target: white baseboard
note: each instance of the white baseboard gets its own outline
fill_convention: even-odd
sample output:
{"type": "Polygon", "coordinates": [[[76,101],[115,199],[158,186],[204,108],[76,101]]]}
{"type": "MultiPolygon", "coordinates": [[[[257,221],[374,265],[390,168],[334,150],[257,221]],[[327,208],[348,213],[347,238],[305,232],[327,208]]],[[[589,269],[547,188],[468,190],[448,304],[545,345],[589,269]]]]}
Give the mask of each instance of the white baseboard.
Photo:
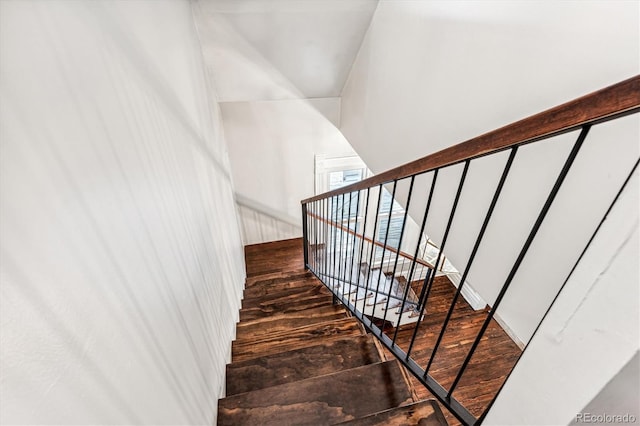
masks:
{"type": "MultiPolygon", "coordinates": [[[[487,304],[477,292],[472,287],[467,280],[463,287],[461,294],[474,310],[480,310],[485,308],[487,304]]],[[[525,343],[521,341],[515,333],[501,317],[496,313],[493,317],[500,326],[514,343],[522,350],[525,348],[525,343]]],[[[462,276],[458,273],[447,275],[456,288],[458,287],[462,276]]]]}
{"type": "MultiPolygon", "coordinates": [[[[487,304],[484,300],[472,287],[467,280],[463,287],[461,293],[464,298],[474,310],[480,310],[485,308],[487,304]]],[[[447,276],[457,289],[460,283],[461,277],[460,273],[456,273],[452,274],[447,274],[447,276]]]]}
{"type": "Polygon", "coordinates": [[[513,331],[501,317],[496,312],[493,317],[500,326],[516,345],[522,350],[524,349],[525,343],[521,341],[513,331]]]}

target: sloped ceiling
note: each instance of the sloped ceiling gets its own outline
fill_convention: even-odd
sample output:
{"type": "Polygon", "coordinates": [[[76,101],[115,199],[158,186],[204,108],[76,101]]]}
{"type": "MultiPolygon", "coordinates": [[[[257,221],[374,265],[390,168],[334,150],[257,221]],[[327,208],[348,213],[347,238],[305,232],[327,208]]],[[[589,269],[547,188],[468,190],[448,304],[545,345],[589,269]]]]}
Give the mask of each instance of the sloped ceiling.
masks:
{"type": "Polygon", "coordinates": [[[313,98],[339,97],[378,3],[378,0],[197,0],[192,4],[206,62],[220,102],[313,98]]]}

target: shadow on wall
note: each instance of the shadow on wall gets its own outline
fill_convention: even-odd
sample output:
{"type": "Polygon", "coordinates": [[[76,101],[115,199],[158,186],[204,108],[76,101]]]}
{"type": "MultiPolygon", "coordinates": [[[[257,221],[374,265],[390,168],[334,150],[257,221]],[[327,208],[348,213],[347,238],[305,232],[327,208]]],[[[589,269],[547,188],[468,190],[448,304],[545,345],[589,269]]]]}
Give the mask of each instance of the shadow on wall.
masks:
{"type": "Polygon", "coordinates": [[[236,193],[236,203],[242,234],[242,240],[244,245],[256,244],[266,242],[302,237],[302,228],[298,220],[287,216],[266,206],[236,193]]]}
{"type": "MultiPolygon", "coordinates": [[[[346,77],[336,70],[330,71],[326,65],[318,68],[316,78],[332,80],[330,87],[321,92],[310,92],[306,84],[291,76],[289,62],[277,55],[273,55],[271,49],[280,46],[282,40],[276,41],[274,46],[256,36],[257,33],[268,35],[271,24],[265,24],[265,17],[280,16],[281,11],[263,11],[261,4],[255,4],[257,16],[245,11],[232,13],[223,5],[206,2],[193,2],[193,9],[210,79],[215,89],[228,145],[232,176],[235,193],[241,194],[238,211],[242,225],[245,244],[301,236],[300,200],[314,195],[314,157],[319,154],[334,156],[348,156],[356,154],[338,129],[340,116],[340,91],[346,77]],[[247,20],[255,20],[257,28],[246,28],[247,20]]],[[[303,33],[314,42],[322,42],[322,31],[312,29],[303,33]]],[[[313,20],[308,13],[295,10],[294,14],[298,23],[313,20]]],[[[360,39],[349,39],[349,46],[359,46],[360,39]]],[[[314,80],[305,74],[306,83],[314,80]]],[[[326,6],[314,3],[320,10],[326,6]]],[[[299,43],[293,41],[293,48],[297,48],[299,43]]],[[[327,14],[336,14],[330,9],[327,14]]],[[[362,3],[372,7],[367,1],[362,3]]]]}

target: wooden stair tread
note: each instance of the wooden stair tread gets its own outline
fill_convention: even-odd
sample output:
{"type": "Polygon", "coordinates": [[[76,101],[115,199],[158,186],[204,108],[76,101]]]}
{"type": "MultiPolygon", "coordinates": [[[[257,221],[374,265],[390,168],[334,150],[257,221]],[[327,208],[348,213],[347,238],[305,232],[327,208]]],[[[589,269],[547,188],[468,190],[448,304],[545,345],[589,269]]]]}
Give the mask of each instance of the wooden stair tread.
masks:
{"type": "Polygon", "coordinates": [[[388,361],[354,368],[336,373],[280,385],[236,395],[219,400],[218,411],[218,425],[285,425],[289,424],[306,425],[330,425],[358,418],[394,407],[411,403],[411,394],[403,379],[397,361],[388,361]]]}
{"type": "Polygon", "coordinates": [[[249,321],[240,322],[236,327],[236,339],[241,340],[256,339],[270,333],[279,333],[296,328],[347,317],[347,313],[343,307],[338,305],[327,305],[316,308],[276,315],[268,316],[249,321]]]}
{"type": "Polygon", "coordinates": [[[292,281],[310,279],[315,279],[315,276],[309,271],[302,269],[298,269],[294,271],[284,272],[278,272],[247,277],[245,283],[245,289],[262,286],[275,285],[292,281]]]}
{"type": "Polygon", "coordinates": [[[370,336],[364,335],[356,338],[339,339],[286,352],[282,352],[275,354],[227,365],[226,375],[227,381],[226,391],[228,396],[333,373],[344,370],[381,361],[379,353],[370,336]]]}
{"type": "Polygon", "coordinates": [[[411,404],[394,408],[356,419],[347,421],[339,424],[346,426],[447,426],[448,424],[438,404],[433,400],[425,400],[411,404]]]}
{"type": "Polygon", "coordinates": [[[317,285],[323,285],[316,277],[298,277],[286,280],[269,281],[257,283],[249,287],[245,287],[243,298],[256,298],[266,296],[277,293],[286,292],[298,288],[302,288],[317,285]]]}
{"type": "Polygon", "coordinates": [[[302,269],[303,262],[302,253],[302,238],[285,240],[245,246],[245,253],[247,277],[287,271],[291,272],[296,269],[302,269]]]}
{"type": "Polygon", "coordinates": [[[306,346],[315,345],[321,341],[334,340],[350,336],[358,336],[364,334],[357,320],[353,318],[344,318],[289,330],[282,333],[271,333],[258,340],[237,340],[232,343],[232,358],[234,362],[301,348],[306,346]]]}
{"type": "Polygon", "coordinates": [[[309,297],[320,296],[331,297],[331,293],[325,286],[318,282],[317,284],[308,284],[305,286],[287,289],[257,297],[245,297],[242,302],[242,309],[247,308],[276,305],[294,304],[309,297]]]}
{"type": "Polygon", "coordinates": [[[332,305],[333,301],[331,296],[327,294],[322,294],[320,295],[296,298],[295,303],[288,301],[275,301],[271,303],[260,306],[242,308],[239,313],[241,322],[263,318],[275,315],[304,311],[308,309],[332,305]]]}
{"type": "MultiPolygon", "coordinates": [[[[297,310],[289,312],[273,312],[271,315],[258,317],[254,319],[246,319],[236,324],[236,328],[249,327],[253,325],[281,318],[287,318],[302,315],[306,312],[313,314],[320,314],[332,312],[346,312],[345,308],[340,304],[334,304],[333,303],[307,309],[303,311],[299,311],[297,310]]],[[[256,308],[250,308],[245,311],[250,312],[256,308]]]]}

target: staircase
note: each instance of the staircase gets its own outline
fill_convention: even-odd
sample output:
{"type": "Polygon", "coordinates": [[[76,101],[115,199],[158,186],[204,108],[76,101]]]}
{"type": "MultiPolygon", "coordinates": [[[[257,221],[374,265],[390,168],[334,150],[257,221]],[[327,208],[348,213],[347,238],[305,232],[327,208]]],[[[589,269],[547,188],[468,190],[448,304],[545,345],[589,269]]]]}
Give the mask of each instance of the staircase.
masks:
{"type": "Polygon", "coordinates": [[[433,400],[415,401],[405,373],[396,359],[389,360],[361,324],[340,305],[334,305],[331,292],[310,273],[303,269],[303,248],[301,238],[245,247],[247,279],[236,339],[232,346],[232,363],[227,366],[226,397],[219,400],[217,425],[328,425],[332,424],[363,425],[447,425],[445,419],[437,403],[433,400]]]}

